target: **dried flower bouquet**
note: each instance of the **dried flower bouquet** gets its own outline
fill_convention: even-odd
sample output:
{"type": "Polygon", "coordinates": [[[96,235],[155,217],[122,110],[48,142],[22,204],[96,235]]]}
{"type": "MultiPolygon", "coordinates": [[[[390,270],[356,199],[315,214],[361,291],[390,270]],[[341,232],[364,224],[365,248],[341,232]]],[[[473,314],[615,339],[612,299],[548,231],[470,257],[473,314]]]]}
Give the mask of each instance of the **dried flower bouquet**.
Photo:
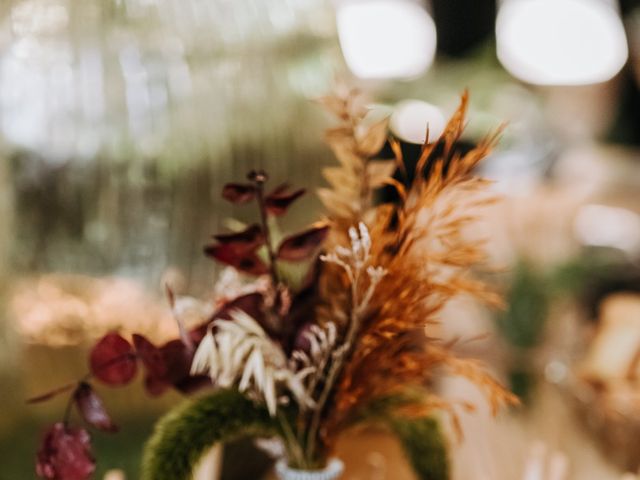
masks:
{"type": "Polygon", "coordinates": [[[475,220],[474,209],[493,200],[486,188],[488,182],[473,175],[473,169],[493,148],[498,134],[493,134],[462,156],[454,148],[463,130],[467,101],[466,93],[439,140],[425,144],[415,170],[408,173],[397,140],[389,138],[386,121],[367,125],[361,96],[352,91],[320,101],[340,122],[326,136],[340,163],[323,171],[330,187],[317,191],[327,210],[327,217],[301,232],[282,238],[275,222],[305,191],[283,184],[269,191],[266,172],[252,171],[245,182],[225,185],[223,198],[255,209],[257,222],[237,232],[214,235],[215,242],[205,248],[206,255],[251,279],[233,289],[228,288],[229,270],[223,276],[222,297],[213,305],[203,305],[204,321],[189,330],[180,319],[179,299],[168,293],[180,328],[180,337],[159,347],[137,334],[129,341],[114,332],[103,337],[90,353],[90,373],[81,380],[32,400],[42,401],[64,392],[72,392],[64,420],[47,431],[38,455],[37,472],[42,478],[72,480],[89,478],[94,469],[88,431],[70,424],[70,413],[74,404],[87,424],[108,432],[116,429],[91,385],[94,379],[113,386],[130,383],[141,363],[145,371],[145,384],[152,395],[172,387],[186,393],[203,391],[160,420],[142,459],[144,480],[187,480],[203,452],[214,443],[245,435],[279,438],[288,465],[305,471],[324,468],[342,431],[363,422],[383,424],[398,435],[420,479],[448,479],[446,446],[433,415],[438,410],[453,413],[453,404],[437,396],[432,387],[433,380],[446,372],[467,377],[485,390],[495,409],[516,399],[487,374],[479,361],[454,356],[449,344],[432,337],[439,311],[454,296],[467,293],[494,305],[500,300],[469,271],[484,261],[482,245],[465,240],[461,230],[475,220]],[[375,194],[381,187],[392,188],[398,200],[391,203],[375,202],[375,194]],[[372,159],[389,140],[396,160],[372,159]],[[307,269],[301,280],[290,274],[291,266],[307,269]]]}

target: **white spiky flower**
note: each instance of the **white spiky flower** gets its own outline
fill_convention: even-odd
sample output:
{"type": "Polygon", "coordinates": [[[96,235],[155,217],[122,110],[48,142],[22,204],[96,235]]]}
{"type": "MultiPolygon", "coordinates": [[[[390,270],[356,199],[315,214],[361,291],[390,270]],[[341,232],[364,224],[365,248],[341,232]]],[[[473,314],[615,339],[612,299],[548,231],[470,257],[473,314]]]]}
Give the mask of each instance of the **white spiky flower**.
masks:
{"type": "MultiPolygon", "coordinates": [[[[304,333],[304,337],[309,341],[309,351],[299,350],[292,351],[291,362],[294,367],[296,366],[302,371],[307,371],[310,373],[305,378],[304,386],[306,387],[307,396],[313,398],[315,389],[325,372],[325,370],[335,350],[335,346],[338,340],[336,325],[332,322],[328,322],[323,328],[317,325],[313,325],[304,333]]],[[[315,405],[306,405],[312,407],[315,405]]]]}
{"type": "Polygon", "coordinates": [[[357,291],[362,281],[362,272],[365,271],[369,279],[368,285],[362,296],[357,301],[358,305],[354,308],[360,312],[365,311],[378,284],[387,272],[383,267],[369,265],[372,242],[367,225],[360,221],[358,228],[352,227],[348,230],[351,245],[351,249],[341,246],[337,246],[333,252],[320,257],[321,260],[329,263],[333,263],[344,269],[348,276],[353,288],[357,291]]]}
{"type": "Polygon", "coordinates": [[[250,293],[263,291],[267,289],[270,281],[267,275],[260,276],[251,283],[247,283],[237,269],[231,267],[227,267],[222,270],[214,287],[213,294],[213,298],[216,302],[225,301],[231,298],[235,298],[250,293]]]}
{"type": "Polygon", "coordinates": [[[296,370],[292,367],[280,345],[273,341],[255,319],[239,309],[230,312],[231,320],[218,319],[213,322],[215,334],[211,328],[199,345],[194,357],[191,370],[192,374],[208,374],[220,388],[237,387],[239,391],[248,393],[265,401],[270,415],[275,416],[278,403],[288,402],[287,391],[300,405],[313,406],[313,401],[307,394],[303,379],[316,369],[311,366],[296,370]]]}

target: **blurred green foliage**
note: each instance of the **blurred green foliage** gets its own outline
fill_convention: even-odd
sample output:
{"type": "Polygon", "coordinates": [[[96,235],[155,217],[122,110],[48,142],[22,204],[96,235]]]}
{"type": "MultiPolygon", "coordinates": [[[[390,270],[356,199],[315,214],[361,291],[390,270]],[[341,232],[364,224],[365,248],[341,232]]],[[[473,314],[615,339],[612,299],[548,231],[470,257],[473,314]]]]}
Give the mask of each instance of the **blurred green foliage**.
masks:
{"type": "Polygon", "coordinates": [[[533,350],[544,342],[545,331],[553,302],[568,300],[577,301],[589,319],[596,318],[599,302],[609,291],[626,290],[635,282],[640,290],[640,276],[637,271],[629,267],[619,254],[610,249],[587,249],[576,257],[556,266],[549,270],[543,271],[531,262],[523,259],[516,265],[510,278],[505,299],[508,307],[496,316],[496,327],[510,347],[511,359],[508,373],[511,390],[526,402],[529,399],[536,382],[536,368],[531,359],[533,350]]]}

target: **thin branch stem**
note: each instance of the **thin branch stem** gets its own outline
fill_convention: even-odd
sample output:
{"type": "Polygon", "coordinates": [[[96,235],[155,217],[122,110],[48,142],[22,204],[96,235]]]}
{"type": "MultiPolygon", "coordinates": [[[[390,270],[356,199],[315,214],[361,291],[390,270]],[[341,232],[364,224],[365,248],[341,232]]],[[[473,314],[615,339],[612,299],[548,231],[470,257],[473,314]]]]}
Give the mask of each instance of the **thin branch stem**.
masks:
{"type": "Polygon", "coordinates": [[[73,392],[69,397],[66,404],[65,409],[63,416],[63,423],[65,430],[69,427],[70,418],[72,411],[72,407],[75,400],[76,393],[78,389],[83,382],[81,380],[77,385],[73,392]]]}
{"type": "Polygon", "coordinates": [[[343,368],[346,358],[351,354],[360,325],[360,310],[358,302],[358,287],[360,276],[357,270],[353,275],[353,280],[351,284],[351,308],[349,329],[345,338],[343,345],[335,351],[335,356],[325,382],[315,410],[310,422],[307,438],[306,453],[309,458],[312,455],[316,445],[316,439],[318,435],[323,412],[329,397],[337,379],[343,368]]]}
{"type": "Polygon", "coordinates": [[[279,410],[277,416],[281,426],[284,435],[286,440],[286,444],[289,446],[288,450],[295,458],[296,464],[301,467],[306,467],[305,457],[302,448],[299,443],[297,438],[292,429],[286,417],[285,418],[279,410]]]}
{"type": "MultiPolygon", "coordinates": [[[[90,371],[85,374],[75,383],[65,385],[41,396],[52,395],[52,397],[60,393],[73,389],[73,390],[67,401],[62,419],[65,429],[68,428],[76,393],[81,385],[95,376],[93,372],[90,371]]],[[[100,370],[109,367],[125,360],[137,358],[137,355],[133,353],[125,353],[109,360],[96,367],[95,370],[100,370]]],[[[38,396],[37,398],[29,400],[32,402],[39,401],[38,396]]]]}
{"type": "Polygon", "coordinates": [[[194,344],[182,321],[180,319],[176,313],[175,308],[175,296],[173,291],[167,282],[165,288],[166,295],[172,312],[172,315],[177,325],[179,331],[179,335],[182,342],[187,348],[191,352],[189,353],[194,353],[195,348],[194,344]]]}
{"type": "Polygon", "coordinates": [[[266,209],[264,194],[264,183],[267,179],[258,173],[254,181],[256,185],[257,199],[263,231],[265,238],[265,242],[269,258],[269,264],[270,272],[274,285],[276,286],[280,284],[280,280],[277,268],[277,258],[273,247],[270,229],[266,209]]]}

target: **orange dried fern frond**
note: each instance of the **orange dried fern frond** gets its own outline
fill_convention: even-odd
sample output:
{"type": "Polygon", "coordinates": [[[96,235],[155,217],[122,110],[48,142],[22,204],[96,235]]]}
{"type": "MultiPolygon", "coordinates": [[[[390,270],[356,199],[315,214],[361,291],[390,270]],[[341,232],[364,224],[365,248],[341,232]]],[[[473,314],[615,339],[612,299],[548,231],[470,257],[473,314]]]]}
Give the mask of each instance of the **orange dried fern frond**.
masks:
{"type": "Polygon", "coordinates": [[[391,176],[396,166],[394,160],[377,160],[373,158],[382,148],[388,136],[388,118],[374,123],[366,123],[365,118],[367,113],[362,96],[357,90],[345,90],[340,94],[320,99],[319,102],[338,119],[339,125],[327,131],[326,140],[341,165],[334,167],[328,167],[323,170],[323,175],[331,188],[321,188],[317,192],[333,221],[345,229],[357,222],[371,206],[373,190],[385,184],[391,176]]]}
{"type": "MultiPolygon", "coordinates": [[[[325,434],[329,438],[373,399],[400,393],[408,389],[426,389],[437,372],[445,371],[467,377],[485,391],[493,407],[516,402],[515,398],[485,371],[479,361],[457,358],[453,352],[426,335],[433,335],[440,310],[454,297],[461,294],[471,295],[489,304],[500,305],[500,299],[486,284],[473,276],[471,271],[486,261],[483,243],[468,238],[464,230],[477,219],[479,209],[495,201],[495,196],[487,191],[488,181],[472,176],[472,170],[495,146],[500,130],[484,139],[473,149],[463,155],[456,152],[455,146],[463,132],[468,99],[465,91],[460,105],[437,142],[425,145],[418,163],[412,184],[407,188],[395,179],[387,178],[385,183],[395,186],[401,201],[396,205],[387,204],[360,211],[358,216],[354,210],[351,224],[363,220],[368,223],[372,246],[369,265],[384,268],[387,273],[377,287],[361,325],[357,342],[340,378],[325,423],[325,434]]],[[[351,308],[344,294],[344,279],[324,278],[323,296],[331,306],[325,314],[351,308]]],[[[342,244],[347,233],[339,228],[334,232],[333,244],[342,244]]],[[[396,164],[402,164],[400,146],[391,139],[391,146],[396,155],[396,164]]]]}

